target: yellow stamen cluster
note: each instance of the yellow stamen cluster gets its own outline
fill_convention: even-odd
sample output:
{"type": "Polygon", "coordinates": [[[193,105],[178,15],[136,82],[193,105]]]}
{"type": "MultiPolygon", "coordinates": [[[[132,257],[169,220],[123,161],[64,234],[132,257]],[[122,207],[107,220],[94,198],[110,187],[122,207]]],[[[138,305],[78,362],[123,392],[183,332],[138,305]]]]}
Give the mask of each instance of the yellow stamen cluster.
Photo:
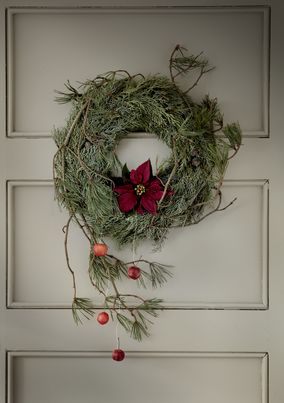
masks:
{"type": "Polygon", "coordinates": [[[135,191],[138,196],[140,196],[144,193],[145,193],[146,190],[144,185],[138,184],[140,185],[138,185],[135,187],[135,191]]]}

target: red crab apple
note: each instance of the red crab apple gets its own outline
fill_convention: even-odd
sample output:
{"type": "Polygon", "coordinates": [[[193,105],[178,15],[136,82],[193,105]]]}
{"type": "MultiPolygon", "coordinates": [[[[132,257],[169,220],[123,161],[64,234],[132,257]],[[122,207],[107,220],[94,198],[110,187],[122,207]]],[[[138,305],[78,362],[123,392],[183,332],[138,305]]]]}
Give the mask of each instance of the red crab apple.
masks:
{"type": "Polygon", "coordinates": [[[95,256],[105,256],[107,254],[108,250],[108,246],[106,244],[102,243],[95,243],[93,247],[94,252],[95,256]]]}
{"type": "Polygon", "coordinates": [[[124,360],[125,356],[125,352],[123,350],[119,349],[115,349],[114,351],[113,349],[112,355],[112,359],[115,361],[120,361],[124,360]]]}
{"type": "Polygon", "coordinates": [[[141,269],[139,267],[135,266],[132,266],[128,268],[128,277],[132,279],[136,280],[140,277],[141,273],[141,269]]]}
{"type": "Polygon", "coordinates": [[[106,324],[109,320],[109,314],[106,312],[102,312],[98,314],[97,319],[98,323],[102,325],[106,324]]]}

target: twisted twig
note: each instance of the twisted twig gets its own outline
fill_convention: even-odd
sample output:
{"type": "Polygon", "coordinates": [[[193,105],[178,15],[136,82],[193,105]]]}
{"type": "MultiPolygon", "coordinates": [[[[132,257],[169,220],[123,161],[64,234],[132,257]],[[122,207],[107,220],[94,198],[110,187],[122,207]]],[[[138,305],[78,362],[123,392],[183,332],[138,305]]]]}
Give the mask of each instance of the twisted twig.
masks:
{"type": "Polygon", "coordinates": [[[66,258],[67,267],[70,272],[72,276],[73,284],[73,288],[74,292],[73,299],[75,299],[77,290],[76,289],[76,283],[75,274],[72,268],[71,268],[69,256],[67,243],[68,243],[69,228],[73,215],[70,215],[66,225],[62,229],[65,234],[64,245],[65,254],[66,258]]]}

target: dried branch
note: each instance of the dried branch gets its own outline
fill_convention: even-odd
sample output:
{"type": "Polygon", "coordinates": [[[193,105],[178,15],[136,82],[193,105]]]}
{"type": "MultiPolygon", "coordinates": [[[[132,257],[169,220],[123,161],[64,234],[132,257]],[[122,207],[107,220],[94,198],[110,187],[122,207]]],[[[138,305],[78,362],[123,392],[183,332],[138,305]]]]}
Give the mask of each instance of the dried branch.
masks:
{"type": "Polygon", "coordinates": [[[211,215],[217,212],[220,212],[225,210],[231,206],[237,199],[238,198],[235,198],[229,203],[224,207],[222,208],[220,208],[222,201],[222,193],[219,189],[218,194],[219,200],[217,206],[211,211],[203,216],[198,220],[192,223],[191,225],[195,225],[199,223],[211,215]]]}
{"type": "Polygon", "coordinates": [[[68,250],[68,247],[67,242],[68,244],[69,227],[73,217],[73,215],[70,215],[66,225],[62,229],[65,234],[64,245],[65,255],[66,259],[67,267],[70,272],[72,276],[73,283],[74,297],[74,301],[76,298],[76,282],[74,270],[71,268],[68,250]]]}

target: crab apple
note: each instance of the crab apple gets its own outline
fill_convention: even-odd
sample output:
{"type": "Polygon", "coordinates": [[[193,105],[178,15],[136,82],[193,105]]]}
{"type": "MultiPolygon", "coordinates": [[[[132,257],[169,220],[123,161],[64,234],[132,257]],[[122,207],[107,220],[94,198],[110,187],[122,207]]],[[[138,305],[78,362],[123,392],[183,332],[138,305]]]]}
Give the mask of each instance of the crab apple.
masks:
{"type": "Polygon", "coordinates": [[[105,256],[107,254],[108,250],[108,246],[106,244],[102,243],[95,243],[93,247],[94,252],[95,256],[105,256]]]}
{"type": "Polygon", "coordinates": [[[113,349],[112,355],[112,359],[115,361],[120,361],[124,360],[125,356],[125,352],[123,350],[119,349],[115,349],[114,351],[113,349]]]}
{"type": "Polygon", "coordinates": [[[139,267],[135,266],[132,266],[128,268],[128,277],[132,279],[136,280],[140,277],[141,273],[141,269],[139,267]]]}
{"type": "Polygon", "coordinates": [[[98,314],[97,319],[98,323],[102,325],[106,324],[109,320],[109,314],[106,312],[102,312],[98,314]]]}

